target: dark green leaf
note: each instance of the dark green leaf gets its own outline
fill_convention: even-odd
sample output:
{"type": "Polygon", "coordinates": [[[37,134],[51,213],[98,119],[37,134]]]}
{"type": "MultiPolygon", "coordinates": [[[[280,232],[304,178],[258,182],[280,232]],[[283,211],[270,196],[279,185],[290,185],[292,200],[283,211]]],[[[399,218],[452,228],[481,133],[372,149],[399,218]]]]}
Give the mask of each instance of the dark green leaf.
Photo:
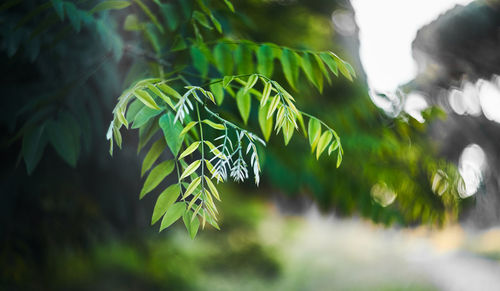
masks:
{"type": "Polygon", "coordinates": [[[282,52],[281,61],[283,70],[285,77],[290,85],[291,85],[291,87],[295,89],[299,74],[299,59],[296,53],[288,49],[284,49],[282,52]]]}
{"type": "Polygon", "coordinates": [[[64,6],[66,11],[66,13],[71,24],[76,31],[79,32],[81,28],[81,21],[80,12],[74,4],[70,2],[64,2],[64,6]]]}
{"type": "Polygon", "coordinates": [[[45,124],[34,128],[30,130],[24,135],[22,143],[22,152],[23,156],[26,166],[28,174],[31,174],[40,160],[46,145],[47,141],[45,137],[45,124]]]}
{"type": "Polygon", "coordinates": [[[257,70],[259,73],[264,75],[268,77],[271,77],[273,72],[274,66],[274,56],[273,51],[271,47],[267,45],[262,45],[258,48],[257,53],[257,59],[258,63],[257,70]]]}
{"type": "Polygon", "coordinates": [[[52,5],[57,14],[61,20],[64,20],[64,10],[63,6],[64,2],[61,0],[51,0],[52,5]]]}
{"type": "Polygon", "coordinates": [[[254,72],[254,68],[253,55],[252,51],[249,47],[249,45],[242,43],[244,44],[239,44],[239,45],[235,52],[235,57],[237,69],[238,74],[250,74],[254,72]]]}
{"type": "Polygon", "coordinates": [[[207,18],[206,15],[199,11],[195,10],[193,13],[192,17],[199,23],[206,28],[210,30],[214,29],[213,28],[207,18]]]}
{"type": "Polygon", "coordinates": [[[173,155],[176,157],[181,147],[184,137],[179,134],[183,131],[183,127],[179,121],[174,124],[174,116],[171,111],[164,115],[159,119],[159,124],[162,129],[167,143],[173,155]]]}
{"type": "Polygon", "coordinates": [[[151,168],[154,163],[159,157],[164,150],[166,146],[166,143],[164,138],[160,138],[155,142],[153,144],[145,157],[143,161],[141,172],[141,177],[151,168]]]}
{"type": "Polygon", "coordinates": [[[151,171],[146,179],[146,180],[140,194],[140,200],[147,194],[158,186],[164,179],[166,177],[173,171],[174,167],[174,160],[168,160],[159,164],[154,168],[151,171]]]}
{"type": "Polygon", "coordinates": [[[75,168],[80,149],[80,128],[76,119],[68,113],[63,113],[57,121],[49,121],[46,128],[49,140],[61,158],[63,158],[67,163],[75,168]]]}
{"type": "Polygon", "coordinates": [[[214,48],[213,52],[215,64],[218,70],[224,75],[232,75],[233,71],[234,64],[233,63],[233,55],[231,50],[227,44],[223,43],[218,43],[214,48]]]}
{"type": "Polygon", "coordinates": [[[93,8],[88,12],[91,14],[106,10],[117,10],[125,8],[129,6],[130,6],[130,2],[126,1],[120,1],[111,0],[107,1],[103,1],[99,3],[93,8]]]}
{"type": "Polygon", "coordinates": [[[172,31],[176,30],[179,24],[179,20],[177,8],[173,6],[175,5],[174,4],[168,3],[162,3],[161,6],[162,11],[165,19],[167,23],[169,30],[172,31]]]}
{"type": "Polygon", "coordinates": [[[200,72],[203,77],[207,76],[209,64],[207,58],[199,48],[195,46],[192,46],[190,52],[194,67],[200,72]]]}

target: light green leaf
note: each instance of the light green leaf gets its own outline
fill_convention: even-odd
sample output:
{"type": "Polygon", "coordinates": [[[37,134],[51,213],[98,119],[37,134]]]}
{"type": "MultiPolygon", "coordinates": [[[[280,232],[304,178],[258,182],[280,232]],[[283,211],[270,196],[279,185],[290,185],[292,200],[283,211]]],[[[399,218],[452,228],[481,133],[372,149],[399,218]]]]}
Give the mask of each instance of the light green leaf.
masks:
{"type": "Polygon", "coordinates": [[[183,216],[183,220],[187,230],[190,235],[191,239],[194,239],[198,231],[200,223],[198,219],[197,218],[193,218],[194,215],[195,214],[190,211],[185,211],[183,216]]]}
{"type": "Polygon", "coordinates": [[[177,202],[168,208],[163,218],[161,223],[160,230],[161,231],[169,226],[179,219],[183,214],[184,213],[186,208],[186,204],[183,202],[177,202]]]}
{"type": "Polygon", "coordinates": [[[295,89],[299,74],[299,63],[300,57],[294,52],[290,50],[285,48],[282,52],[281,61],[283,70],[285,77],[290,85],[291,85],[291,87],[295,89]]]}
{"type": "Polygon", "coordinates": [[[167,211],[174,203],[177,199],[179,197],[181,188],[179,184],[173,184],[166,189],[159,195],[153,211],[152,219],[151,224],[152,225],[158,221],[167,211]]]}
{"type": "Polygon", "coordinates": [[[322,91],[322,89],[323,81],[321,73],[314,65],[313,61],[310,54],[306,52],[302,56],[301,60],[302,59],[301,65],[304,72],[305,72],[306,76],[311,83],[320,91],[322,91]],[[319,72],[319,76],[317,73],[315,72],[319,72]]]}
{"type": "Polygon", "coordinates": [[[189,176],[196,171],[199,167],[201,163],[201,160],[196,160],[187,167],[186,168],[182,174],[180,178],[180,180],[181,180],[189,176]]]}
{"type": "Polygon", "coordinates": [[[216,82],[218,83],[214,83],[210,84],[210,89],[213,94],[214,94],[217,105],[221,105],[223,101],[224,97],[224,90],[221,82],[216,82]]]}
{"type": "Polygon", "coordinates": [[[323,75],[327,80],[330,85],[331,83],[331,79],[329,74],[323,62],[319,56],[317,55],[319,54],[313,54],[313,56],[316,62],[317,68],[321,71],[323,75]]]}
{"type": "Polygon", "coordinates": [[[230,10],[230,11],[234,13],[235,12],[234,7],[231,1],[229,0],[224,0],[224,1],[226,5],[230,10]]]}
{"type": "Polygon", "coordinates": [[[342,152],[340,149],[337,154],[337,161],[336,166],[337,168],[341,165],[342,161],[342,152]]]}
{"type": "Polygon", "coordinates": [[[159,124],[162,130],[168,146],[174,156],[177,156],[182,145],[184,139],[184,135],[179,134],[182,132],[183,128],[179,121],[174,124],[174,116],[172,112],[167,112],[169,113],[163,115],[159,120],[159,124]]]}
{"type": "Polygon", "coordinates": [[[338,68],[334,58],[330,53],[326,52],[322,52],[318,54],[320,55],[320,57],[327,65],[331,71],[335,76],[338,76],[338,68]]]}
{"type": "Polygon", "coordinates": [[[326,148],[329,144],[333,137],[330,131],[325,131],[320,138],[317,147],[316,154],[316,158],[319,159],[319,158],[322,153],[326,148]]]}
{"type": "Polygon", "coordinates": [[[128,31],[137,31],[141,30],[141,25],[138,18],[135,14],[131,14],[127,16],[124,23],[124,29],[128,31]]]}
{"type": "Polygon", "coordinates": [[[211,180],[206,176],[205,175],[205,179],[210,190],[213,196],[219,201],[221,201],[219,194],[215,186],[211,180]]]}
{"type": "Polygon", "coordinates": [[[202,121],[204,122],[202,123],[204,123],[215,129],[220,130],[224,130],[227,128],[222,124],[216,123],[211,121],[211,120],[206,119],[202,121]]]}
{"type": "Polygon", "coordinates": [[[268,77],[271,77],[273,72],[274,66],[274,56],[272,48],[269,46],[264,44],[259,47],[257,51],[257,63],[258,61],[257,70],[258,72],[268,77]]]}
{"type": "Polygon", "coordinates": [[[262,97],[260,101],[260,106],[262,107],[266,104],[268,100],[272,89],[272,85],[271,82],[266,82],[263,90],[262,97]]]}
{"type": "Polygon", "coordinates": [[[252,50],[249,47],[249,45],[243,43],[238,45],[238,47],[235,52],[235,57],[237,69],[238,74],[250,74],[254,72],[254,66],[252,50]]]}
{"type": "Polygon", "coordinates": [[[237,94],[236,97],[237,106],[241,116],[246,125],[250,114],[251,106],[251,98],[250,94],[246,93],[245,93],[244,89],[240,89],[237,94]]]}
{"type": "Polygon", "coordinates": [[[232,80],[233,82],[234,77],[232,76],[225,76],[223,79],[223,87],[226,88],[228,87],[231,82],[232,80]]]}
{"type": "MultiPolygon", "coordinates": [[[[137,4],[149,18],[153,24],[157,27],[157,28],[162,34],[164,31],[163,26],[162,26],[153,12],[149,9],[147,5],[142,2],[142,0],[134,0],[137,4]]],[[[114,1],[117,2],[119,1],[114,1]]]]}
{"type": "Polygon", "coordinates": [[[159,164],[154,168],[151,171],[146,179],[146,180],[140,194],[140,200],[147,194],[158,186],[163,180],[166,177],[173,171],[174,167],[174,160],[168,160],[159,164]]]}
{"type": "Polygon", "coordinates": [[[280,103],[280,98],[277,94],[275,97],[271,98],[271,101],[269,106],[269,110],[267,114],[267,118],[270,118],[273,114],[277,108],[280,103]]]}
{"type": "Polygon", "coordinates": [[[181,159],[187,156],[193,152],[197,149],[201,142],[198,141],[193,143],[187,148],[182,152],[178,159],[181,159]]]}
{"type": "Polygon", "coordinates": [[[337,58],[337,62],[339,70],[348,80],[352,81],[352,77],[350,72],[354,72],[353,68],[347,63],[337,58]],[[347,67],[348,65],[349,67],[349,68],[347,67]]]}
{"type": "Polygon", "coordinates": [[[263,135],[266,141],[269,141],[270,136],[272,132],[273,126],[273,119],[271,118],[267,118],[267,114],[269,109],[269,104],[267,104],[262,107],[260,107],[258,116],[260,128],[261,128],[263,135]]]}
{"type": "Polygon", "coordinates": [[[186,190],[184,193],[182,198],[183,200],[187,198],[191,194],[192,194],[194,190],[198,187],[201,181],[201,177],[198,177],[191,181],[191,182],[186,189],[186,190]]]}
{"type": "Polygon", "coordinates": [[[132,127],[132,129],[140,128],[141,127],[145,124],[152,118],[162,113],[162,110],[158,110],[152,109],[148,107],[143,107],[137,114],[135,117],[132,127]]]}
{"type": "Polygon", "coordinates": [[[199,122],[196,121],[192,121],[188,123],[183,129],[180,133],[180,136],[183,136],[184,135],[199,122]]]}
{"type": "Polygon", "coordinates": [[[160,109],[156,103],[153,98],[149,93],[144,90],[141,89],[137,89],[133,92],[136,97],[144,103],[144,105],[148,106],[150,108],[158,110],[160,109]]]}
{"type": "Polygon", "coordinates": [[[212,22],[216,28],[218,32],[222,34],[222,27],[220,23],[214,16],[211,12],[209,15],[209,16],[212,22]]]}
{"type": "Polygon", "coordinates": [[[288,145],[289,141],[290,141],[294,133],[295,129],[294,124],[291,122],[288,121],[284,123],[283,129],[283,133],[285,146],[288,145]]]}
{"type": "Polygon", "coordinates": [[[164,150],[166,146],[166,143],[164,138],[160,138],[155,142],[153,144],[148,152],[144,158],[141,170],[141,177],[151,168],[154,163],[159,157],[164,150]]]}
{"type": "Polygon", "coordinates": [[[328,155],[329,155],[336,150],[339,146],[338,140],[336,139],[335,139],[330,146],[328,150],[328,155]]]}
{"type": "Polygon", "coordinates": [[[157,85],[157,87],[169,96],[177,99],[181,99],[182,97],[178,92],[166,84],[165,83],[161,83],[157,85]]]}
{"type": "Polygon", "coordinates": [[[156,95],[166,102],[171,108],[175,110],[175,107],[170,98],[166,95],[160,90],[155,86],[152,84],[147,84],[146,87],[150,90],[156,95]]]}
{"type": "Polygon", "coordinates": [[[313,118],[312,117],[309,121],[308,126],[308,132],[309,140],[311,147],[311,148],[313,152],[321,136],[321,124],[317,119],[313,118]]]}
{"type": "Polygon", "coordinates": [[[139,111],[145,107],[143,103],[138,99],[135,99],[129,106],[127,110],[126,117],[127,121],[130,123],[132,123],[135,119],[139,111]]]}
{"type": "Polygon", "coordinates": [[[108,1],[103,1],[99,3],[93,8],[88,12],[91,14],[106,10],[117,10],[122,9],[128,7],[131,3],[127,1],[118,1],[110,0],[108,1]]]}
{"type": "Polygon", "coordinates": [[[246,94],[249,90],[253,88],[257,82],[259,78],[258,75],[254,74],[248,78],[248,79],[245,86],[244,87],[244,93],[246,94]]]}

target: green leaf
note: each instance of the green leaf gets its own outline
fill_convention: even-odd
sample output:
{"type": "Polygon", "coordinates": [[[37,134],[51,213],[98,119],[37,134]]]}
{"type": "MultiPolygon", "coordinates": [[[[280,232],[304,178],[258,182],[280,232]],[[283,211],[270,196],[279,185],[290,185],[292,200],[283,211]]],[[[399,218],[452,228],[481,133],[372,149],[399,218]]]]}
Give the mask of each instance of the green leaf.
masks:
{"type": "Polygon", "coordinates": [[[336,166],[337,168],[341,165],[342,161],[342,153],[340,149],[337,154],[337,161],[336,166]]]}
{"type": "Polygon", "coordinates": [[[136,114],[132,127],[132,129],[136,129],[141,127],[145,124],[152,118],[162,113],[163,112],[162,110],[158,110],[152,109],[148,107],[144,107],[136,114]]]}
{"type": "Polygon", "coordinates": [[[179,24],[179,20],[177,8],[172,4],[170,3],[162,3],[161,5],[161,9],[168,26],[169,30],[172,31],[176,30],[179,24]]]}
{"type": "Polygon", "coordinates": [[[214,16],[211,12],[209,15],[209,16],[212,22],[216,28],[217,31],[222,34],[222,27],[220,23],[214,16]]]}
{"type": "Polygon", "coordinates": [[[214,47],[213,52],[214,59],[216,67],[222,75],[232,75],[233,71],[234,64],[233,61],[233,55],[231,50],[227,44],[223,43],[219,43],[214,47]]]}
{"type": "Polygon", "coordinates": [[[27,133],[23,136],[22,145],[22,152],[23,156],[26,166],[28,174],[31,174],[37,165],[41,158],[47,141],[45,137],[45,124],[40,125],[42,126],[38,126],[26,132],[27,133]]]}
{"type": "Polygon", "coordinates": [[[155,224],[167,211],[174,203],[180,195],[181,188],[179,184],[173,184],[166,189],[159,195],[153,211],[151,225],[155,224]]]}
{"type": "Polygon", "coordinates": [[[288,121],[289,122],[285,122],[283,128],[283,133],[285,146],[288,145],[288,144],[292,137],[294,133],[295,128],[293,123],[288,121]]]}
{"type": "Polygon", "coordinates": [[[103,1],[99,3],[93,8],[88,12],[91,14],[106,10],[117,10],[122,9],[128,7],[131,3],[127,1],[118,1],[110,0],[108,1],[103,1]]]}
{"type": "Polygon", "coordinates": [[[169,96],[177,99],[181,99],[182,97],[178,92],[171,87],[164,83],[161,83],[157,85],[157,87],[169,96]]]}
{"type": "Polygon", "coordinates": [[[80,32],[81,26],[81,20],[80,13],[76,6],[73,3],[69,2],[64,2],[64,7],[69,20],[76,32],[80,32]]]}
{"type": "Polygon", "coordinates": [[[141,25],[138,18],[135,14],[131,14],[127,16],[124,23],[124,29],[128,31],[137,31],[141,30],[141,25]]]}
{"type": "Polygon", "coordinates": [[[307,53],[304,53],[301,59],[302,60],[301,64],[302,68],[306,75],[306,76],[311,83],[320,91],[322,91],[322,87],[323,81],[321,73],[319,70],[315,70],[315,66],[313,65],[313,61],[310,54],[306,52],[307,53]],[[318,71],[319,75],[315,72],[318,71]]]}
{"type": "Polygon", "coordinates": [[[136,97],[147,106],[153,109],[159,110],[160,109],[156,103],[153,98],[147,91],[141,89],[137,89],[133,92],[136,97]]]}
{"type": "Polygon", "coordinates": [[[80,149],[80,128],[76,119],[68,113],[63,113],[60,117],[58,121],[48,121],[46,128],[49,140],[52,145],[61,158],[74,168],[75,168],[80,149]]]}
{"type": "Polygon", "coordinates": [[[246,93],[246,95],[244,89],[240,89],[237,94],[236,97],[237,106],[241,116],[246,125],[250,114],[251,106],[251,98],[250,94],[246,93]]]}
{"type": "Polygon", "coordinates": [[[167,112],[169,113],[163,115],[159,120],[159,124],[162,130],[168,146],[174,156],[177,156],[182,145],[183,139],[184,141],[184,136],[180,134],[182,132],[183,128],[180,122],[174,123],[174,116],[172,112],[167,112]]]}
{"type": "Polygon", "coordinates": [[[221,82],[216,82],[218,83],[214,83],[210,84],[210,89],[211,91],[214,95],[217,105],[221,105],[223,101],[224,97],[224,90],[221,82]]]}
{"type": "Polygon", "coordinates": [[[219,201],[221,201],[219,194],[215,186],[211,180],[206,176],[204,177],[211,192],[214,197],[219,201]]]}
{"type": "Polygon", "coordinates": [[[224,1],[226,5],[230,10],[230,11],[234,13],[235,12],[234,7],[231,1],[229,0],[224,0],[224,1]]]}
{"type": "Polygon", "coordinates": [[[199,185],[201,181],[201,177],[198,177],[191,181],[191,182],[187,187],[185,192],[184,193],[182,198],[183,200],[188,197],[189,197],[189,195],[193,193],[199,185]]]}
{"type": "MultiPolygon", "coordinates": [[[[148,6],[143,3],[142,0],[134,0],[137,4],[150,19],[153,24],[157,27],[158,31],[162,32],[163,34],[164,30],[162,26],[156,17],[151,11],[148,7],[148,6]]],[[[113,1],[116,2],[123,2],[121,1],[113,1]]]]}
{"type": "Polygon", "coordinates": [[[64,20],[64,10],[63,6],[64,2],[61,0],[51,0],[52,5],[57,14],[61,20],[64,20]]]}
{"type": "Polygon", "coordinates": [[[166,146],[166,143],[164,138],[160,138],[154,143],[153,144],[144,159],[143,162],[141,170],[141,177],[151,168],[154,163],[159,157],[164,150],[166,146]]]}
{"type": "Polygon", "coordinates": [[[216,123],[211,121],[211,120],[206,119],[202,121],[204,122],[202,123],[204,123],[215,129],[220,130],[224,130],[227,128],[222,124],[216,123]]]}
{"type": "Polygon", "coordinates": [[[335,139],[330,146],[328,150],[328,155],[329,155],[336,150],[339,146],[338,140],[336,139],[335,139]]]}
{"type": "Polygon", "coordinates": [[[190,52],[194,67],[198,70],[203,77],[204,77],[208,74],[208,70],[209,64],[207,58],[199,48],[195,46],[192,46],[190,52]]]}
{"type": "Polygon", "coordinates": [[[139,153],[141,150],[149,141],[159,129],[158,119],[159,118],[155,117],[148,121],[146,125],[139,128],[139,142],[137,152],[139,153]]]}
{"type": "Polygon", "coordinates": [[[187,230],[190,235],[191,239],[194,239],[198,231],[199,227],[200,224],[198,219],[195,216],[193,212],[189,211],[185,211],[183,216],[183,220],[187,230]]]}
{"type": "Polygon", "coordinates": [[[196,150],[199,146],[201,142],[199,141],[193,143],[182,152],[178,159],[181,159],[187,156],[196,150]]]}
{"type": "Polygon", "coordinates": [[[225,76],[223,79],[223,88],[227,88],[231,82],[232,80],[233,82],[234,78],[233,76],[225,76]]]}
{"type": "Polygon", "coordinates": [[[158,186],[163,180],[166,177],[173,171],[175,165],[173,160],[168,160],[159,164],[154,168],[151,171],[146,179],[146,180],[140,194],[140,200],[147,194],[158,186]]]}
{"type": "Polygon", "coordinates": [[[326,52],[322,52],[318,54],[320,55],[320,57],[327,65],[332,73],[336,76],[338,76],[338,68],[334,58],[330,53],[326,52]]]}
{"type": "Polygon", "coordinates": [[[210,30],[214,29],[213,28],[207,18],[206,15],[199,11],[195,10],[193,13],[192,17],[199,23],[204,27],[210,30]]]}
{"type": "Polygon", "coordinates": [[[238,74],[250,74],[254,72],[254,68],[253,56],[252,51],[247,44],[242,43],[238,45],[238,47],[235,52],[235,57],[237,69],[238,74]]]}
{"type": "Polygon", "coordinates": [[[180,180],[181,180],[189,176],[196,171],[199,167],[201,163],[201,160],[196,160],[187,167],[186,168],[182,174],[180,178],[180,180]]]}
{"type": "Polygon", "coordinates": [[[270,101],[269,109],[267,114],[267,118],[270,118],[273,114],[277,108],[280,103],[280,97],[278,96],[274,96],[276,97],[271,98],[271,103],[270,101]]]}
{"type": "Polygon", "coordinates": [[[264,44],[259,47],[257,51],[257,63],[258,61],[257,70],[258,72],[268,77],[271,77],[273,72],[274,66],[274,56],[272,48],[269,46],[264,44]]]}
{"type": "Polygon", "coordinates": [[[290,50],[285,48],[282,52],[281,61],[283,70],[285,77],[292,88],[296,89],[296,84],[298,79],[299,73],[299,63],[298,63],[300,59],[296,53],[290,50]]]}
{"type": "Polygon", "coordinates": [[[249,90],[253,88],[257,82],[259,78],[259,76],[255,74],[252,74],[248,79],[245,86],[244,87],[244,93],[246,94],[249,90]]]}
{"type": "Polygon", "coordinates": [[[161,231],[171,225],[181,217],[185,211],[187,205],[183,202],[177,202],[168,208],[163,218],[161,223],[160,230],[161,231]]]}
{"type": "Polygon", "coordinates": [[[311,148],[313,152],[316,146],[319,141],[321,134],[321,122],[314,118],[309,119],[308,128],[308,132],[309,140],[311,147],[311,148]]]}
{"type": "Polygon", "coordinates": [[[339,70],[348,80],[353,81],[352,76],[355,76],[354,70],[350,64],[339,59],[337,59],[337,62],[339,70]]]}
{"type": "Polygon", "coordinates": [[[319,54],[313,54],[313,56],[316,62],[317,68],[322,72],[323,76],[327,79],[328,83],[332,84],[331,83],[331,79],[329,74],[322,60],[318,55],[319,54]]]}
{"type": "Polygon", "coordinates": [[[137,99],[133,100],[127,109],[126,118],[129,123],[132,123],[135,119],[139,111],[145,107],[141,101],[137,99]]]}
{"type": "Polygon", "coordinates": [[[330,131],[325,131],[320,138],[317,147],[316,154],[316,158],[319,159],[319,158],[322,153],[326,148],[329,144],[333,137],[330,131]]]}
{"type": "Polygon", "coordinates": [[[180,136],[182,136],[186,134],[189,130],[195,126],[198,122],[194,121],[192,121],[188,123],[183,129],[180,133],[180,136]]]}
{"type": "Polygon", "coordinates": [[[267,113],[269,109],[269,104],[267,104],[262,107],[260,107],[258,116],[260,128],[261,128],[263,135],[266,141],[269,141],[270,136],[272,132],[273,126],[273,119],[271,118],[267,118],[267,113]]]}
{"type": "Polygon", "coordinates": [[[270,94],[272,89],[272,85],[271,82],[266,82],[264,86],[263,92],[262,93],[262,97],[260,101],[260,105],[261,107],[266,105],[266,104],[269,99],[270,94]]]}

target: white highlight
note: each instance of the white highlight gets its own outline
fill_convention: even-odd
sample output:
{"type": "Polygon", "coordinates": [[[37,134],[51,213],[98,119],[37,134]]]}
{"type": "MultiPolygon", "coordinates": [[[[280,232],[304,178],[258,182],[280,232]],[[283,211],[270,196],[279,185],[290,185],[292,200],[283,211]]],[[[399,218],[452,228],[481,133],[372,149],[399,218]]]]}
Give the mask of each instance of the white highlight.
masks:
{"type": "Polygon", "coordinates": [[[459,194],[462,198],[466,198],[474,195],[477,191],[483,178],[483,174],[486,166],[486,156],[483,150],[479,145],[475,144],[469,144],[463,151],[460,157],[459,164],[459,172],[463,179],[465,184],[465,189],[459,189],[459,194]]]}

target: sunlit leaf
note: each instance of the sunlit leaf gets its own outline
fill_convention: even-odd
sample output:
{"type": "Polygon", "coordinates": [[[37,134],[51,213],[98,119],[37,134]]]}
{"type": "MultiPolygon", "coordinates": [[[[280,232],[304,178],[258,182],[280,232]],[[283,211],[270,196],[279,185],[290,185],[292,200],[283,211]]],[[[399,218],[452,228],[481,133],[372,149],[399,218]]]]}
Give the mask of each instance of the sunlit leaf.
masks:
{"type": "Polygon", "coordinates": [[[269,109],[269,104],[266,104],[266,105],[260,108],[259,109],[259,116],[258,116],[260,128],[261,128],[263,135],[266,141],[269,141],[269,139],[273,129],[273,119],[271,118],[267,118],[267,114],[269,109]]]}
{"type": "Polygon", "coordinates": [[[286,79],[291,86],[295,89],[299,74],[299,61],[300,59],[296,53],[290,50],[285,48],[282,52],[281,61],[284,74],[286,79]]]}
{"type": "Polygon", "coordinates": [[[143,107],[136,115],[133,122],[132,129],[140,128],[141,127],[145,124],[152,118],[162,113],[162,110],[150,109],[152,108],[147,107],[143,107]]]}
{"type": "Polygon", "coordinates": [[[328,67],[335,76],[338,76],[338,69],[337,64],[335,60],[331,54],[327,52],[322,52],[319,54],[321,59],[326,63],[328,67]]]}
{"type": "Polygon", "coordinates": [[[190,211],[185,211],[183,215],[183,220],[187,230],[190,235],[191,239],[194,239],[198,231],[199,227],[200,224],[198,219],[196,218],[193,219],[194,214],[190,211]]]}
{"type": "Polygon", "coordinates": [[[167,211],[174,203],[177,199],[179,197],[181,188],[179,184],[173,184],[167,188],[158,196],[153,212],[151,224],[152,225],[158,221],[167,211]]]}
{"type": "Polygon", "coordinates": [[[192,121],[188,123],[183,129],[180,133],[179,135],[182,136],[184,135],[199,122],[193,121],[192,121]]]}
{"type": "Polygon", "coordinates": [[[201,142],[198,141],[193,143],[182,152],[178,159],[181,159],[187,156],[193,152],[197,149],[201,142]]]}
{"type": "Polygon", "coordinates": [[[215,129],[220,130],[224,130],[227,128],[222,124],[216,123],[210,120],[206,119],[202,121],[204,122],[202,123],[204,123],[215,129]]]}
{"type": "Polygon", "coordinates": [[[312,117],[309,121],[308,126],[308,130],[309,142],[311,146],[313,152],[316,146],[319,141],[321,134],[321,124],[317,119],[313,118],[312,117]]]}
{"type": "Polygon", "coordinates": [[[128,1],[122,1],[111,0],[107,1],[103,1],[99,3],[95,6],[88,12],[91,14],[102,11],[107,10],[117,10],[122,9],[128,7],[131,3],[128,1]]]}
{"type": "Polygon", "coordinates": [[[201,163],[201,160],[196,160],[187,167],[182,174],[180,178],[181,180],[189,176],[196,171],[199,167],[201,163]]]}
{"type": "Polygon", "coordinates": [[[184,141],[184,136],[180,134],[182,132],[183,128],[179,121],[174,124],[174,116],[172,112],[167,112],[169,113],[163,115],[159,120],[159,124],[162,130],[168,146],[174,156],[178,156],[177,155],[182,145],[183,139],[184,141]]]}
{"type": "Polygon", "coordinates": [[[185,199],[196,190],[196,189],[199,185],[201,181],[201,177],[198,177],[191,181],[191,182],[186,189],[186,190],[183,195],[182,199],[184,200],[185,199]]]}
{"type": "Polygon", "coordinates": [[[183,214],[184,213],[186,208],[186,204],[183,202],[177,202],[168,208],[163,218],[161,223],[160,230],[161,231],[169,226],[179,219],[183,214]]]}
{"type": "Polygon", "coordinates": [[[133,94],[147,106],[150,108],[158,110],[160,109],[156,103],[151,95],[147,92],[141,89],[136,89],[133,94]]]}
{"type": "Polygon", "coordinates": [[[316,153],[316,157],[318,160],[320,156],[325,149],[326,149],[333,137],[330,131],[325,131],[320,138],[318,142],[316,153]]]}
{"type": "Polygon", "coordinates": [[[218,83],[214,83],[210,84],[210,89],[211,91],[214,95],[217,105],[221,105],[223,101],[224,97],[224,91],[223,86],[221,82],[216,82],[218,83]]]}

